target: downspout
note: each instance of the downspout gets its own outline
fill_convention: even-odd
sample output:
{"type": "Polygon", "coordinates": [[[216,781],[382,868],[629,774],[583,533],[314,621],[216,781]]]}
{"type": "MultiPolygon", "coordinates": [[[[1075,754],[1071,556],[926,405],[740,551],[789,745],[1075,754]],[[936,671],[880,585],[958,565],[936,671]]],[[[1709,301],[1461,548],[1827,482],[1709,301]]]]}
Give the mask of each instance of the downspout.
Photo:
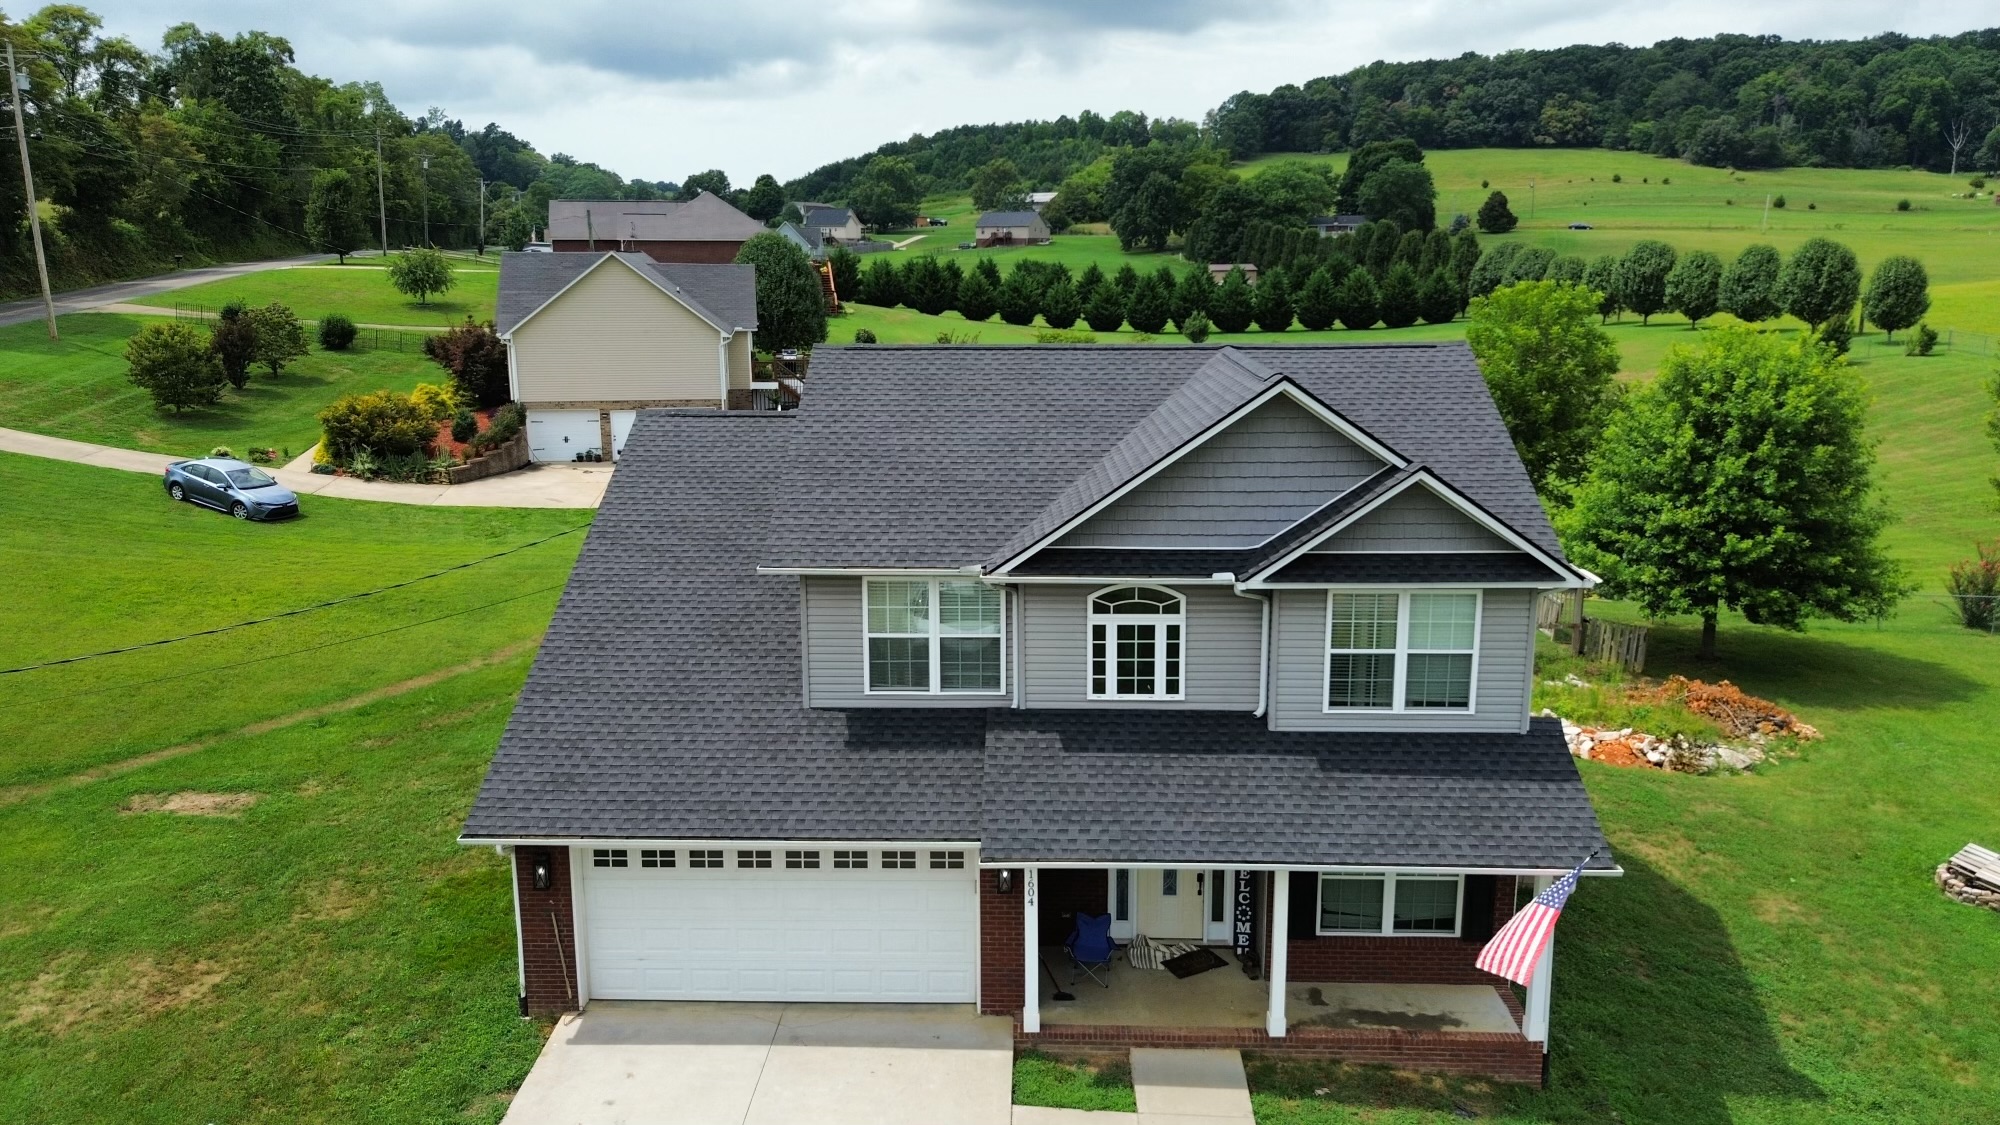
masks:
{"type": "Polygon", "coordinates": [[[1258,690],[1258,704],[1253,715],[1260,718],[1266,714],[1268,704],[1272,605],[1270,596],[1244,592],[1239,586],[1231,590],[1236,596],[1259,602],[1261,613],[1259,673],[1258,690]]]}
{"type": "Polygon", "coordinates": [[[729,407],[728,348],[730,338],[728,334],[719,332],[718,356],[719,364],[720,407],[726,411],[729,407]]]}
{"type": "Polygon", "coordinates": [[[1014,674],[1012,684],[1012,705],[1016,710],[1024,707],[1022,683],[1025,671],[1023,659],[1024,591],[1021,587],[1002,587],[1004,591],[1012,596],[1014,623],[1013,636],[1014,674]]]}
{"type": "Polygon", "coordinates": [[[520,907],[518,862],[515,848],[509,845],[495,845],[495,852],[506,857],[509,865],[509,878],[516,933],[517,977],[517,991],[522,1019],[527,1018],[527,1003],[524,940],[520,907]]]}

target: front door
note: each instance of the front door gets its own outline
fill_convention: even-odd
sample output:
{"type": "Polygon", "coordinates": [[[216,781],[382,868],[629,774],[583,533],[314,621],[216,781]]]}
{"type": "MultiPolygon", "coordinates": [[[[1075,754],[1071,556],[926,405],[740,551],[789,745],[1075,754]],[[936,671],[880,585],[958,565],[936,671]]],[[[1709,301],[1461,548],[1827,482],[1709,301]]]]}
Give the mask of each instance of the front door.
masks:
{"type": "Polygon", "coordinates": [[[1194,869],[1141,869],[1137,872],[1139,888],[1137,930],[1153,939],[1201,941],[1205,936],[1204,884],[1208,881],[1205,872],[1194,869]]]}

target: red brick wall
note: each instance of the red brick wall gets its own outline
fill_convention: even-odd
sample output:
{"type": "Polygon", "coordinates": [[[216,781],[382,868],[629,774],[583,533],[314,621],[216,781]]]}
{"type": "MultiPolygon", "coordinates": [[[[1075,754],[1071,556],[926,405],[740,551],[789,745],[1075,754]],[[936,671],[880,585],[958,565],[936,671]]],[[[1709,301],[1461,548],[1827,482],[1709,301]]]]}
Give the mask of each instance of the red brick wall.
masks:
{"type": "Polygon", "coordinates": [[[1009,1014],[1018,1012],[1024,1003],[1024,901],[1020,870],[1012,872],[1015,882],[1012,893],[1002,894],[997,889],[998,870],[983,870],[979,872],[980,972],[979,1008],[985,1014],[1009,1014]]]}
{"type": "MultiPolygon", "coordinates": [[[[657,262],[732,263],[743,245],[741,241],[641,241],[630,243],[633,251],[645,253],[657,262]]],[[[552,241],[552,249],[557,252],[587,252],[592,248],[589,240],[564,240],[552,241]]],[[[625,244],[616,239],[600,238],[596,240],[596,252],[619,251],[625,244]]]]}
{"type": "Polygon", "coordinates": [[[1146,1047],[1175,1048],[1232,1048],[1285,1059],[1312,1058],[1386,1065],[1401,1069],[1486,1077],[1514,1083],[1540,1085],[1543,1052],[1540,1046],[1515,1034],[1307,1028],[1292,1029],[1284,1038],[1272,1039],[1259,1028],[1211,1028],[1189,1029],[1125,1026],[1047,1025],[1036,1035],[1024,1035],[1016,1023],[1015,1046],[1062,1053],[1100,1053],[1113,1048],[1146,1047]]]}
{"type": "Polygon", "coordinates": [[[516,887],[519,898],[522,952],[526,978],[526,1000],[529,1014],[553,1014],[576,1009],[576,965],[569,857],[567,847],[520,847],[514,853],[516,887]],[[547,891],[537,891],[532,883],[535,860],[546,853],[551,867],[551,883],[547,891]]]}
{"type": "MultiPolygon", "coordinates": [[[[1291,939],[1288,944],[1288,981],[1415,983],[1502,984],[1500,979],[1473,967],[1484,942],[1441,938],[1407,937],[1342,937],[1291,939]]],[[[1496,879],[1492,926],[1496,930],[1513,916],[1514,878],[1503,876],[1496,879]]],[[[1312,903],[1294,903],[1291,908],[1312,910],[1312,903]]]]}

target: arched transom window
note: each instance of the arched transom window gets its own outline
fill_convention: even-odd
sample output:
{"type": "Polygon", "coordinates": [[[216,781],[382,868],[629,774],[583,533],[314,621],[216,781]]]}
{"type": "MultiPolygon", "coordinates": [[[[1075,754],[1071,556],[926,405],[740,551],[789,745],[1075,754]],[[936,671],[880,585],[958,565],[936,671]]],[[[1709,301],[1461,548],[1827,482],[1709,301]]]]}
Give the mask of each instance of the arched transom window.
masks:
{"type": "Polygon", "coordinates": [[[1089,599],[1090,660],[1090,697],[1108,699],[1183,699],[1183,647],[1185,624],[1185,600],[1170,590],[1144,586],[1121,586],[1097,592],[1089,599]]]}

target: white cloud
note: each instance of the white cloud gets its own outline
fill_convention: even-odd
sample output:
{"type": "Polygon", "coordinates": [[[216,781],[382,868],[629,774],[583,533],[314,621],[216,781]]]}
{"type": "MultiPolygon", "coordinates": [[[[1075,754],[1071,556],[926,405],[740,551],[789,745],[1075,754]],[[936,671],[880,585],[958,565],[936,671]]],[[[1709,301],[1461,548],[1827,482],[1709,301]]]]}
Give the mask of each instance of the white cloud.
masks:
{"type": "Polygon", "coordinates": [[[435,104],[476,129],[491,119],[547,152],[562,151],[636,177],[673,179],[718,166],[742,183],[767,170],[784,179],[908,135],[956,125],[1121,109],[1194,119],[1232,93],[1337,73],[1379,58],[1410,59],[1593,42],[1641,43],[1730,32],[1822,38],[1863,36],[1889,29],[1919,36],[1963,29],[1964,6],[1925,0],[1894,6],[1850,0],[1776,0],[1753,8],[1711,0],[1613,0],[1585,7],[1570,0],[1359,0],[1350,3],[1225,0],[948,0],[734,0],[729,4],[487,0],[333,0],[263,7],[209,0],[105,0],[97,5],[111,29],[151,48],[167,25],[186,19],[224,34],[254,28],[289,38],[302,68],[340,82],[378,79],[396,102],[414,115],[435,104]]]}

